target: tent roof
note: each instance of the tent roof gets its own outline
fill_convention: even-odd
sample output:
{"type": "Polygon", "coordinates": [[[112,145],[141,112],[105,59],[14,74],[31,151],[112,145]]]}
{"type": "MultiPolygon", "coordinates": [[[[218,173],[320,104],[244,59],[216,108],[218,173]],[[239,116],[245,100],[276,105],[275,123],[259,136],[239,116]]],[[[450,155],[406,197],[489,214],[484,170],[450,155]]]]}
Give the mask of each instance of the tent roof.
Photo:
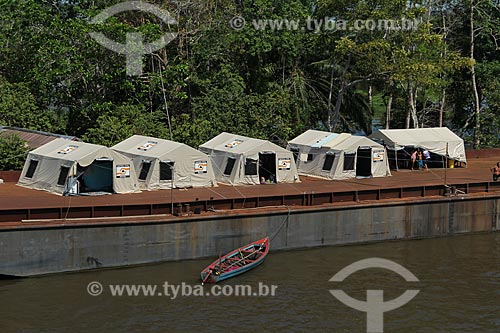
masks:
{"type": "Polygon", "coordinates": [[[356,151],[360,147],[364,146],[371,147],[378,147],[382,148],[383,146],[368,138],[367,137],[350,135],[351,136],[340,142],[327,146],[329,148],[334,150],[345,151],[356,151]]]}
{"type": "Polygon", "coordinates": [[[317,148],[327,148],[341,150],[357,149],[358,146],[380,146],[380,145],[365,137],[352,135],[347,133],[340,133],[340,134],[328,132],[312,130],[309,130],[290,141],[289,144],[296,145],[302,145],[317,148]]]}
{"type": "Polygon", "coordinates": [[[263,149],[268,150],[272,150],[275,152],[283,152],[290,153],[289,151],[275,144],[265,140],[257,139],[224,132],[200,146],[200,148],[215,150],[235,154],[245,154],[254,153],[258,150],[263,149]]]}
{"type": "MultiPolygon", "coordinates": [[[[82,159],[101,150],[106,150],[110,149],[104,146],[81,142],[73,141],[61,138],[52,141],[30,152],[31,154],[43,156],[58,159],[72,161],[77,161],[82,159]]],[[[105,157],[106,153],[102,156],[105,157]]]]}
{"type": "Polygon", "coordinates": [[[112,149],[121,152],[133,155],[155,158],[159,158],[179,149],[187,149],[196,154],[203,155],[203,153],[185,144],[163,139],[145,136],[135,135],[113,146],[112,149]]]}
{"type": "Polygon", "coordinates": [[[425,146],[425,143],[434,142],[463,142],[463,140],[446,127],[439,127],[437,128],[427,128],[405,129],[389,129],[387,130],[383,129],[370,135],[371,138],[381,139],[387,144],[398,146],[425,146]]]}
{"type": "Polygon", "coordinates": [[[465,146],[463,140],[446,127],[441,127],[437,128],[398,129],[384,130],[380,130],[370,135],[370,138],[383,140],[385,144],[396,149],[406,146],[423,147],[436,154],[443,156],[447,155],[451,158],[462,162],[466,162],[465,146]]]}
{"type": "Polygon", "coordinates": [[[311,146],[320,143],[326,139],[336,137],[338,134],[323,131],[313,130],[307,130],[307,131],[301,134],[289,142],[289,144],[302,145],[311,146]]]}

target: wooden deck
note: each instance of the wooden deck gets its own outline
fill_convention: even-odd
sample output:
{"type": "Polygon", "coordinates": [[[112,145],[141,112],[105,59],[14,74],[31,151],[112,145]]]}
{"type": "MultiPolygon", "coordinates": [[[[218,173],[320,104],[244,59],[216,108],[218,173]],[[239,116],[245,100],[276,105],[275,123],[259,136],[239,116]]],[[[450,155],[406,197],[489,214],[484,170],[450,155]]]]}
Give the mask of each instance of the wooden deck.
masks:
{"type": "Polygon", "coordinates": [[[167,214],[178,213],[182,214],[203,213],[209,211],[278,206],[313,206],[341,202],[357,202],[365,200],[395,200],[413,197],[422,197],[443,195],[445,191],[445,183],[465,193],[494,192],[500,191],[500,182],[493,182],[489,169],[500,159],[500,155],[490,153],[485,156],[478,155],[469,157],[468,168],[442,169],[431,169],[427,171],[411,171],[407,170],[393,171],[392,177],[365,179],[335,180],[326,180],[309,177],[301,177],[301,183],[246,186],[233,186],[221,185],[211,188],[196,188],[152,191],[133,194],[120,194],[97,197],[63,197],[41,191],[22,188],[13,183],[0,184],[0,222],[19,222],[23,220],[79,218],[84,219],[99,217],[118,217],[167,214]]]}

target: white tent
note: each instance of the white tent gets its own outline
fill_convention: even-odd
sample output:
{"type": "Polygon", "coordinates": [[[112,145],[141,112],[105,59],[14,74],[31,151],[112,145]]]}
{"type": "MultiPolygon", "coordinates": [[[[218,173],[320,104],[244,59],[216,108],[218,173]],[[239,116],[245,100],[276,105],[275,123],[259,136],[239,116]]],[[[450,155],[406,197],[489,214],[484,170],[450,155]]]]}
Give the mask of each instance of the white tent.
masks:
{"type": "Polygon", "coordinates": [[[209,155],[215,168],[216,179],[221,182],[236,185],[246,184],[251,185],[262,183],[290,183],[299,182],[299,178],[295,164],[293,161],[293,156],[291,152],[268,141],[246,137],[228,133],[222,133],[198,148],[209,155]]]}
{"type": "Polygon", "coordinates": [[[466,163],[465,145],[463,140],[446,127],[441,127],[437,128],[398,129],[380,130],[369,136],[373,139],[382,140],[387,147],[391,149],[399,150],[405,147],[425,148],[430,152],[445,158],[448,150],[448,158],[457,161],[466,163]]]}
{"type": "MultiPolygon", "coordinates": [[[[139,192],[135,170],[129,159],[121,154],[103,146],[69,140],[60,138],[52,141],[30,152],[26,160],[18,185],[25,187],[43,190],[61,195],[68,192],[67,182],[78,179],[79,192],[105,192],[126,193],[139,192]]],[[[76,193],[74,187],[72,193],[76,193]]]]}
{"type": "Polygon", "coordinates": [[[288,149],[294,153],[299,173],[301,174],[331,179],[345,179],[357,177],[383,177],[391,175],[389,168],[387,156],[385,148],[379,144],[367,138],[344,133],[339,134],[313,130],[309,130],[289,142],[288,149]]]}
{"type": "Polygon", "coordinates": [[[137,177],[139,181],[139,185],[141,189],[150,190],[170,188],[202,187],[215,186],[216,182],[214,173],[210,159],[207,155],[193,148],[181,143],[150,137],[135,135],[112,147],[112,149],[118,151],[131,159],[137,172],[137,177]]]}

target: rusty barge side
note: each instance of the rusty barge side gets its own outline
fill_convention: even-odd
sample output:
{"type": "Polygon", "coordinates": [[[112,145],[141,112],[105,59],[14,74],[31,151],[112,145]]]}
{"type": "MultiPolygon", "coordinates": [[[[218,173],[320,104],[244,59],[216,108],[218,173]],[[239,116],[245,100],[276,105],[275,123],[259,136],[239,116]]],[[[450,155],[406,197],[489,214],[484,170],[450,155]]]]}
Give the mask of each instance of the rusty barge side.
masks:
{"type": "Polygon", "coordinates": [[[443,170],[432,170],[428,172],[393,172],[393,177],[343,181],[329,181],[303,178],[301,184],[284,184],[243,187],[222,186],[215,188],[146,192],[130,195],[114,195],[97,198],[87,197],[60,197],[39,191],[27,190],[10,183],[0,184],[0,275],[27,276],[199,258],[215,256],[267,235],[272,238],[271,250],[282,250],[322,246],[356,244],[373,242],[451,236],[461,234],[500,231],[500,182],[491,182],[489,168],[500,159],[498,150],[485,157],[479,156],[472,158],[467,169],[443,170]],[[177,216],[171,215],[180,211],[181,206],[184,212],[177,216]]]}
{"type": "Polygon", "coordinates": [[[333,204],[316,207],[288,207],[235,211],[228,214],[217,212],[207,215],[178,218],[163,216],[151,216],[137,217],[134,221],[124,218],[109,218],[96,223],[89,223],[88,219],[69,221],[52,221],[45,224],[26,225],[22,228],[3,228],[0,232],[0,274],[12,276],[26,276],[171,261],[216,256],[240,245],[266,235],[272,236],[272,251],[332,245],[343,245],[385,241],[448,236],[468,233],[491,232],[500,230],[499,214],[500,208],[500,193],[479,194],[451,197],[418,198],[399,201],[380,201],[337,205],[333,204]]]}

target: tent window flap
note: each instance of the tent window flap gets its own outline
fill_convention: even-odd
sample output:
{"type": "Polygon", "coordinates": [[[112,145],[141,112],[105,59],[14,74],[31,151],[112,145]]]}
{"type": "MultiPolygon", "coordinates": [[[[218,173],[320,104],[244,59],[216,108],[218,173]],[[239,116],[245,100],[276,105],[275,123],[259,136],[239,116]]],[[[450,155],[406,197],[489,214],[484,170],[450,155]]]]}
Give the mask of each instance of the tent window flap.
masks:
{"type": "Polygon", "coordinates": [[[233,169],[236,161],[236,159],[228,157],[230,158],[227,159],[227,163],[224,171],[224,175],[228,176],[231,175],[233,169]]]}
{"type": "Polygon", "coordinates": [[[245,175],[254,176],[258,174],[257,165],[257,160],[247,159],[245,165],[245,175]]]}
{"type": "Polygon", "coordinates": [[[160,162],[160,180],[163,181],[169,181],[173,180],[173,174],[174,162],[162,162],[164,161],[160,162]]]}
{"type": "Polygon", "coordinates": [[[151,162],[149,161],[143,161],[142,163],[141,172],[140,170],[139,180],[143,180],[143,181],[147,179],[151,166],[151,162]]]}
{"type": "Polygon", "coordinates": [[[331,154],[326,154],[324,164],[322,170],[325,171],[329,171],[332,169],[335,158],[335,155],[331,154]]]}
{"type": "Polygon", "coordinates": [[[64,186],[66,182],[70,169],[70,167],[66,166],[61,166],[60,172],[58,180],[57,185],[62,186],[64,186]]]}
{"type": "Polygon", "coordinates": [[[31,159],[30,162],[30,164],[26,173],[25,177],[28,178],[32,178],[35,172],[39,162],[40,161],[36,160],[31,159]]]}
{"type": "Polygon", "coordinates": [[[356,154],[354,153],[345,153],[344,156],[344,171],[350,171],[354,170],[355,166],[355,158],[356,154]]]}

